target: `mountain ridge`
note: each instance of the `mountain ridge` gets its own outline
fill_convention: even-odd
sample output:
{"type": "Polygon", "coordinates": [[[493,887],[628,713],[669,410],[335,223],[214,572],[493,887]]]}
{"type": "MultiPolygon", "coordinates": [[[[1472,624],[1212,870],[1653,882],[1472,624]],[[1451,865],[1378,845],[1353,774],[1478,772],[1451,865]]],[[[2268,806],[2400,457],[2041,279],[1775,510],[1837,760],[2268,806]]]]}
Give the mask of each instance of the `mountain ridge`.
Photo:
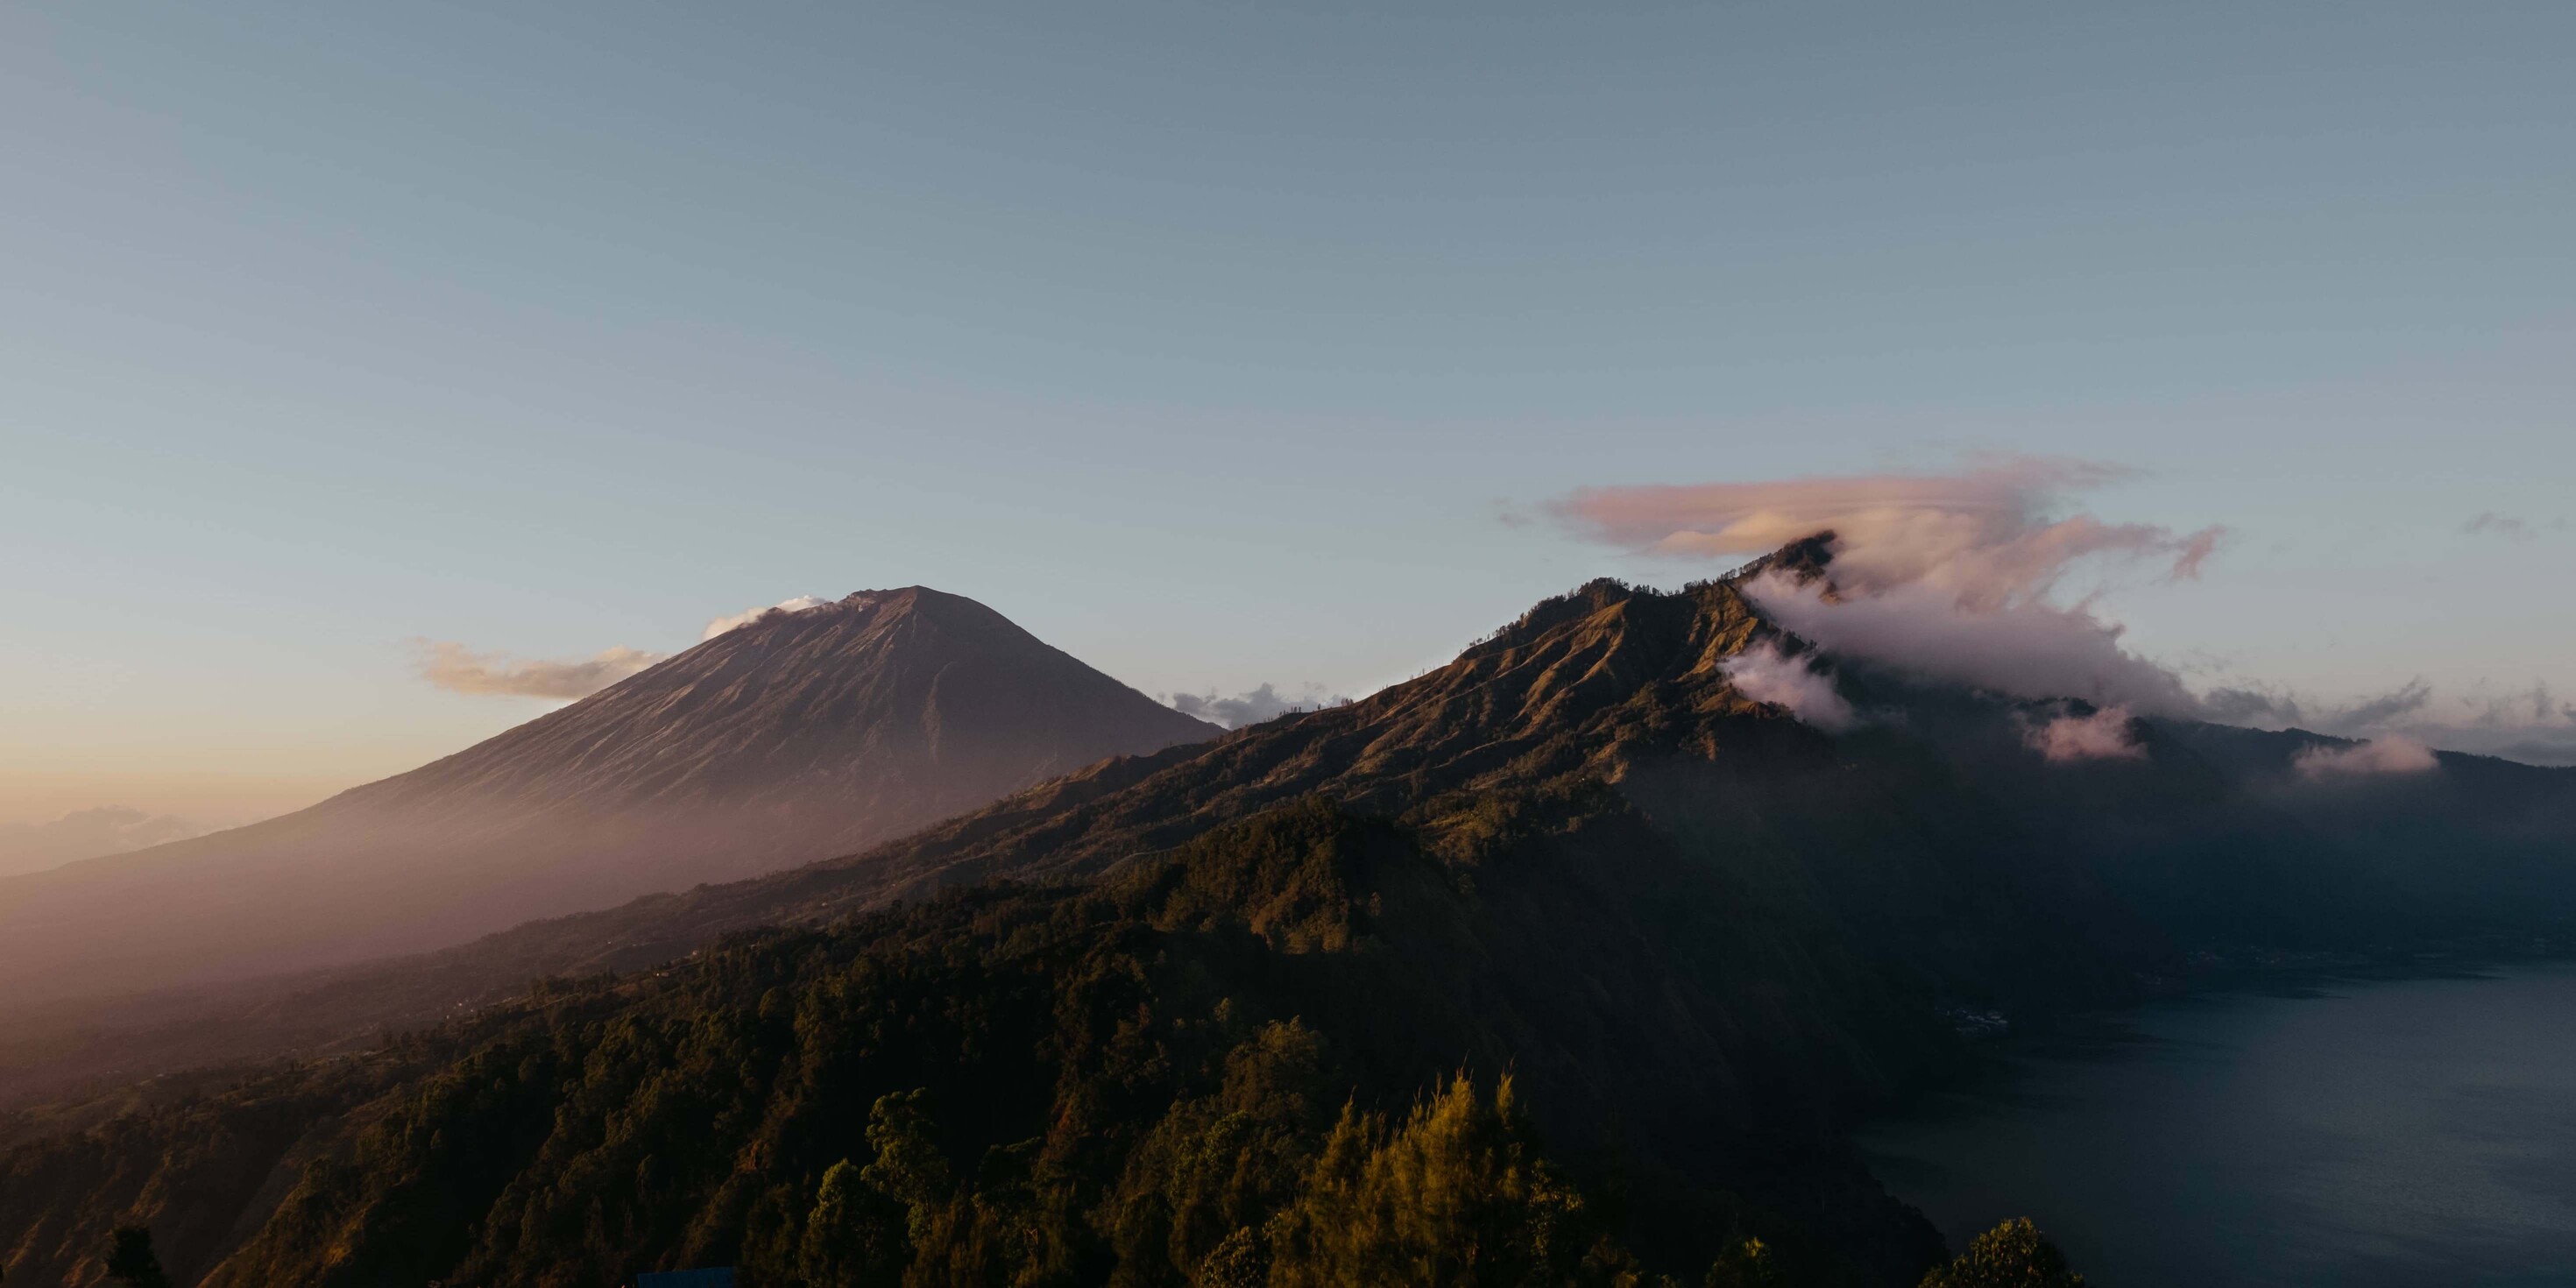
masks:
{"type": "MultiPolygon", "coordinates": [[[[1356,809],[1401,809],[1493,776],[1595,773],[1642,800],[1667,801],[1676,778],[1655,765],[1725,760],[1741,780],[1790,797],[1814,794],[1806,779],[1850,778],[1836,748],[1890,748],[1906,742],[1897,729],[1868,727],[1838,739],[1736,692],[1720,664],[1761,639],[1804,649],[1740,594],[1740,583],[1773,568],[1819,578],[1830,560],[1830,534],[1818,534],[1717,579],[1666,593],[1599,579],[1543,601],[1432,671],[1341,707],[1290,716],[1142,756],[1115,757],[881,844],[761,877],[647,895],[622,905],[527,922],[459,946],[196,1000],[156,1002],[95,1046],[97,1072],[141,1068],[142,1032],[195,1008],[242,1015],[241,1040],[191,1047],[225,1059],[321,1044],[380,1023],[412,1024],[504,996],[534,977],[650,967],[754,926],[822,923],[894,900],[991,879],[1063,880],[1173,849],[1209,828],[1309,793],[1331,794],[1356,809]]],[[[2331,792],[2290,799],[2279,790],[2303,741],[2245,731],[2264,751],[2191,769],[2208,740],[2183,721],[2138,724],[2180,796],[2121,823],[2124,853],[2200,854],[2201,882],[2236,885],[2255,926],[2321,922],[2353,904],[2380,872],[2300,893],[2290,862],[2233,858],[2244,845],[2303,855],[2355,814],[2331,792]],[[2196,826],[2236,839],[2185,841],[2196,826]]],[[[1826,658],[1844,688],[1934,728],[1946,703],[1965,701],[1978,733],[1912,770],[1914,793],[1965,790],[1942,761],[1963,756],[2024,801],[2073,800],[2107,785],[2109,801],[2019,823],[2080,835],[2124,811],[2121,783],[2144,783],[2135,764],[2047,765],[2024,746],[2024,704],[1942,696],[1903,676],[1826,658]]],[[[2546,805],[2576,799],[2576,771],[2518,767],[2504,795],[2542,812],[2522,883],[2547,885],[2548,838],[2576,834],[2576,808],[2546,805]]],[[[2130,913],[2105,912],[2095,931],[2136,945],[2161,936],[2130,913]]],[[[2078,883],[2102,907],[2132,860],[2111,858],[2078,883]]],[[[2491,796],[2441,817],[2473,833],[2507,812],[2491,796]]],[[[2462,890],[2414,879],[2411,900],[2427,911],[2462,902],[2462,890]]],[[[46,1080],[22,1059],[0,1065],[0,1090],[46,1080]]],[[[2223,936],[2212,897],[2199,895],[2198,934],[2223,936]]],[[[2151,903],[2169,896],[2150,871],[2130,893],[2151,903]]],[[[2460,912],[2462,926],[2494,914],[2491,900],[2460,912]]]]}
{"type": "MultiPolygon", "coordinates": [[[[2130,753],[2065,762],[2032,745],[2033,723],[2092,708],[2009,698],[1818,653],[1809,660],[1868,719],[1829,733],[1742,693],[1729,663],[1758,646],[1809,655],[1740,591],[1747,572],[1665,593],[1601,579],[1542,602],[1441,668],[1353,703],[1084,768],[854,855],[528,926],[265,1004],[310,1015],[338,989],[349,1014],[450,1019],[409,1035],[366,1038],[240,1091],[28,1142],[0,1157],[22,1196],[0,1206],[41,1265],[64,1265],[110,1210],[189,1230],[185,1264],[215,1285],[447,1277],[531,1287],[683,1264],[739,1264],[768,1283],[825,1282],[844,1234],[886,1280],[1240,1284],[1298,1255],[1297,1195],[1331,1192],[1339,1129],[1312,1110],[1391,1114],[1454,1081],[1514,1078],[1513,1108],[1646,1265],[1692,1278],[1748,1235],[1777,1250],[1780,1283],[1911,1285],[1939,1251],[1922,1219],[1889,1200],[1842,1141],[1850,1122],[1969,1059],[1962,1015],[2019,1026],[2177,990],[2201,962],[2455,949],[2462,942],[2576,946],[2568,807],[2576,774],[2453,760],[2395,786],[2303,776],[2305,738],[2132,720],[2130,753]],[[2391,810],[2448,843],[2428,852],[2370,843],[2391,810]],[[229,1177],[210,1175],[200,1140],[236,1141],[272,1126],[229,1177]],[[937,1185],[849,1190],[911,1157],[937,1185]],[[912,1207],[855,1232],[837,1223],[899,1191],[912,1207]]],[[[1618,1283],[1618,1246],[1553,1282],[1618,1283]]]]}

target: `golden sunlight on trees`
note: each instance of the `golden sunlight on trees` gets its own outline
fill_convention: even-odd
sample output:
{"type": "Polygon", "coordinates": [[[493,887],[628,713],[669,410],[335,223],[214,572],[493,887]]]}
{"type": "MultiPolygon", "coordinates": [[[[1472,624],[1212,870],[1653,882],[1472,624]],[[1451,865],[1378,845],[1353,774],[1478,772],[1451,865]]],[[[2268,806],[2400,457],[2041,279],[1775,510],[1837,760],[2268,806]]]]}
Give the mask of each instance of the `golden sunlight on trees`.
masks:
{"type": "MultiPolygon", "coordinates": [[[[1543,1157],[1506,1074],[1487,1100],[1466,1076],[1456,1077],[1391,1131],[1383,1116],[1346,1109],[1326,1139],[1303,1194],[1268,1223],[1271,1264],[1266,1282],[1276,1288],[1323,1288],[1358,1283],[1402,1283],[1437,1287],[1621,1281],[1628,1260],[1600,1236],[1582,1197],[1543,1157]]],[[[1206,1263],[1218,1282],[1252,1282],[1248,1232],[1237,1232],[1206,1263]]]]}
{"type": "Polygon", "coordinates": [[[2084,1288],[2085,1279],[2072,1271],[2060,1250],[2047,1240],[2027,1217],[2006,1221],[1976,1238],[1965,1252],[1946,1266],[1931,1271],[1921,1282],[1921,1288],[2084,1288]]]}

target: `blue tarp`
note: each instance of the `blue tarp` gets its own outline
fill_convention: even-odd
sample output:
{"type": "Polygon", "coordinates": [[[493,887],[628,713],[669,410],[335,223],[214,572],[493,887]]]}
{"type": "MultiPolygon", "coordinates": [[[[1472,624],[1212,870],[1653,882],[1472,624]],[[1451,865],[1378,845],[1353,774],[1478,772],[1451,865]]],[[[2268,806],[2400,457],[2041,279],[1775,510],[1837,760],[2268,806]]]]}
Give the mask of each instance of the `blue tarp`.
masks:
{"type": "Polygon", "coordinates": [[[668,1272],[649,1272],[638,1275],[636,1288],[734,1288],[735,1274],[731,1267],[683,1270],[668,1272]]]}

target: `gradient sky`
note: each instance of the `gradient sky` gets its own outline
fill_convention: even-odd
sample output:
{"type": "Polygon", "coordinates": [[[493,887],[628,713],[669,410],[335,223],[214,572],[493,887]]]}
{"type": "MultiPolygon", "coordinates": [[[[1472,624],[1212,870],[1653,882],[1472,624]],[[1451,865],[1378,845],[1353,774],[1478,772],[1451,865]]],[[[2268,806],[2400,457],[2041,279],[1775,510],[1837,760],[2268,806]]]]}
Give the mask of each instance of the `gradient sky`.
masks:
{"type": "Polygon", "coordinates": [[[296,5],[26,4],[0,14],[0,823],[109,803],[239,822],[448,752],[546,709],[538,700],[440,692],[417,677],[415,639],[541,658],[686,646],[708,618],[794,595],[920,583],[971,595],[1140,689],[1370,688],[1435,663],[1540,597],[1601,573],[1674,583],[1706,570],[1597,547],[1532,514],[1578,485],[1745,480],[1944,466],[1975,450],[2103,459],[2146,474],[2085,501],[2101,517],[2233,532],[2199,584],[2123,587],[2104,600],[2142,653],[2214,675],[2355,698],[2423,676],[2451,703],[2545,684],[2576,696],[2576,534],[2576,5],[1869,5],[296,5]]]}

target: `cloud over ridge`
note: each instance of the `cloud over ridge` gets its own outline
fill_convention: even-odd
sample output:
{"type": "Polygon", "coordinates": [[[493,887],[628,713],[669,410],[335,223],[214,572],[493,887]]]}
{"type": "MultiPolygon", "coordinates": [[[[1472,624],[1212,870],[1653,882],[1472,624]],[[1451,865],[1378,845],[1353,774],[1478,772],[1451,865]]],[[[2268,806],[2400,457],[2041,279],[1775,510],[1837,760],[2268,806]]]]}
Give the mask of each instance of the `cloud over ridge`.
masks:
{"type": "Polygon", "coordinates": [[[2163,580],[2196,578],[2224,535],[2216,526],[2185,533],[2157,524],[2107,522],[2070,508],[2071,497],[2134,476],[2134,471],[2110,464],[2050,457],[1981,456],[1949,471],[1578,489],[1549,506],[1560,522],[1582,537],[1639,553],[1710,560],[1763,554],[1806,538],[1829,534],[1831,561],[1823,581],[1769,571],[1745,584],[1746,594],[1784,627],[1838,655],[2031,699],[2072,698],[2137,714],[2193,716],[2201,704],[2173,672],[2122,647],[2122,628],[2098,615],[2090,596],[2069,608],[2051,595],[2078,576],[2145,566],[2163,580]]]}
{"type": "Polygon", "coordinates": [[[1774,643],[1765,640],[1725,661],[1721,667],[1737,691],[1753,701],[1784,708],[1801,721],[1828,732],[1842,732],[1857,723],[1857,713],[1835,688],[1832,679],[1814,669],[1808,659],[1790,656],[1774,643]]]}
{"type": "Polygon", "coordinates": [[[699,640],[703,642],[748,625],[774,612],[799,613],[825,606],[832,601],[813,595],[800,595],[769,606],[757,606],[732,615],[711,619],[703,629],[699,640]]]}
{"type": "Polygon", "coordinates": [[[2293,767],[2301,776],[2312,779],[2364,776],[2418,774],[2437,770],[2439,763],[2433,751],[2423,743],[2401,735],[2388,735],[2371,740],[2340,746],[2316,745],[2300,751],[2293,759],[2293,767]]]}
{"type": "Polygon", "coordinates": [[[1281,694],[1273,683],[1266,682],[1255,688],[1227,698],[1212,691],[1206,694],[1173,693],[1163,699],[1167,705],[1187,715],[1231,729],[1261,723],[1287,713],[1341,705],[1351,701],[1347,696],[1328,694],[1310,683],[1300,695],[1281,694]]]}
{"type": "MultiPolygon", "coordinates": [[[[2499,693],[2481,683],[2439,694],[2421,677],[2379,693],[2325,700],[2282,685],[2230,680],[2196,693],[2173,668],[2127,647],[2124,627],[2102,607],[2103,591],[2123,582],[2195,580],[2228,535],[2218,526],[2190,530],[2097,518],[2077,504],[2085,495],[2138,476],[2117,464],[2047,456],[1980,455],[1945,469],[1764,480],[1585,487],[1557,497],[1543,508],[1573,536],[1637,554],[1682,560],[1739,562],[1815,536],[1828,536],[1829,564],[1821,581],[1771,571],[1742,587],[1776,622],[1837,656],[2032,700],[2077,699],[2144,717],[2197,719],[2273,728],[2297,726],[2346,738],[2388,738],[2544,764],[2576,764],[2576,706],[2541,685],[2499,693]]],[[[2459,532],[2530,542],[2544,525],[2491,509],[2460,523],[2459,532]]],[[[2360,761],[2385,772],[2422,761],[2392,745],[2360,761]]]]}
{"type": "Polygon", "coordinates": [[[2051,762],[2067,763],[2098,760],[2138,760],[2147,758],[2146,748],[2133,737],[2131,712],[2123,706],[2109,706],[2081,716],[2068,711],[2045,722],[2027,726],[2024,736],[2025,744],[2051,762]]]}
{"type": "Polygon", "coordinates": [[[2166,578],[2195,578],[2224,535],[2216,526],[2184,534],[2154,523],[2106,523],[2083,513],[2063,513],[2069,497],[2135,476],[2133,471],[2110,464],[2048,457],[1987,456],[1949,472],[1799,478],[1775,481],[1579,488],[1549,505],[1559,520],[1587,539],[1648,554],[1709,559],[1758,555],[1825,531],[1834,534],[1834,583],[1847,595],[1872,595],[1911,585],[1929,585],[1977,612],[2043,597],[2082,561],[2147,561],[2162,564],[2166,578]]]}
{"type": "Polygon", "coordinates": [[[2031,699],[2077,698],[2101,706],[2121,706],[2145,714],[2187,716],[2199,713],[2199,701],[2172,672],[2121,647],[2121,627],[2101,621],[2085,608],[2065,609],[2037,599],[1985,611],[1969,610],[1938,589],[1918,584],[1871,596],[1828,599],[1824,587],[1774,572],[1761,575],[1744,586],[1746,595],[1789,630],[1833,652],[1939,679],[2031,699]]]}

